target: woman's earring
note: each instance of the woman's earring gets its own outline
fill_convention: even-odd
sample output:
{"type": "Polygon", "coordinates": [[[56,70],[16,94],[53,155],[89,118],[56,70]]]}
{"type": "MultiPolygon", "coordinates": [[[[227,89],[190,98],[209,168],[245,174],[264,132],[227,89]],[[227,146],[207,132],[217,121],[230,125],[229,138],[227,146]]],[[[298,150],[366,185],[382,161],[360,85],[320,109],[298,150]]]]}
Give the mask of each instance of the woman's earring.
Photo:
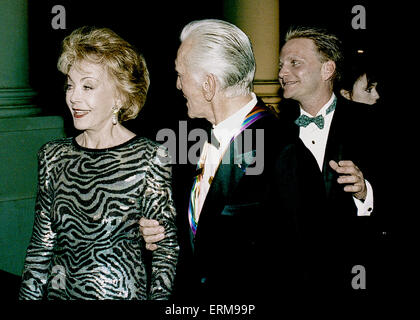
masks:
{"type": "Polygon", "coordinates": [[[114,106],[112,109],[113,110],[112,121],[113,125],[116,125],[118,122],[118,111],[119,111],[117,107],[114,106]]]}

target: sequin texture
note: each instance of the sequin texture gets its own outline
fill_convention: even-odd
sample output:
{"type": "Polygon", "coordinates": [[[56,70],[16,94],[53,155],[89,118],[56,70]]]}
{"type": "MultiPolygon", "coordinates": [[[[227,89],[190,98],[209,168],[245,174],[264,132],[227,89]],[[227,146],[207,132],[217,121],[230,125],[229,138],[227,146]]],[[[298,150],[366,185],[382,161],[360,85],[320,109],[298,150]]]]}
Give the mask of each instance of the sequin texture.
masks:
{"type": "Polygon", "coordinates": [[[19,299],[109,299],[168,299],[171,292],[179,249],[176,237],[175,214],[171,191],[171,169],[169,163],[162,153],[162,147],[146,138],[136,137],[121,145],[107,149],[88,149],[79,147],[73,138],[59,139],[48,143],[41,148],[38,154],[39,166],[38,192],[35,210],[35,216],[33,232],[26,256],[19,299]],[[142,216],[159,220],[165,223],[165,239],[158,243],[158,249],[152,253],[151,275],[147,274],[144,259],[144,242],[140,234],[138,222],[142,216]],[[147,289],[148,276],[151,284],[149,293],[147,289]]]}

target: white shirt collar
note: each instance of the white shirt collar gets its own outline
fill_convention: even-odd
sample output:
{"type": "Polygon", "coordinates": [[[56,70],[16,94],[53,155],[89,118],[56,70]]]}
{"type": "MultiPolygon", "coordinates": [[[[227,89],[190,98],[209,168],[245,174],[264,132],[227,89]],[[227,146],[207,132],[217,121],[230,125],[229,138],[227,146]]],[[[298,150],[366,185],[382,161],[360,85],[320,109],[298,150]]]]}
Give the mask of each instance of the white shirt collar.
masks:
{"type": "Polygon", "coordinates": [[[255,93],[251,92],[252,98],[247,104],[242,107],[236,112],[229,117],[218,124],[213,126],[213,131],[215,136],[222,146],[225,146],[236,132],[241,127],[242,123],[246,116],[252,109],[257,103],[257,99],[255,93]]]}
{"type": "MultiPolygon", "coordinates": [[[[316,115],[316,116],[321,115],[326,116],[326,111],[328,108],[333,102],[336,97],[334,93],[333,92],[330,98],[326,104],[320,109],[316,115]]],[[[300,107],[301,114],[308,115],[306,116],[312,117],[312,115],[307,112],[301,108],[300,107]]]]}

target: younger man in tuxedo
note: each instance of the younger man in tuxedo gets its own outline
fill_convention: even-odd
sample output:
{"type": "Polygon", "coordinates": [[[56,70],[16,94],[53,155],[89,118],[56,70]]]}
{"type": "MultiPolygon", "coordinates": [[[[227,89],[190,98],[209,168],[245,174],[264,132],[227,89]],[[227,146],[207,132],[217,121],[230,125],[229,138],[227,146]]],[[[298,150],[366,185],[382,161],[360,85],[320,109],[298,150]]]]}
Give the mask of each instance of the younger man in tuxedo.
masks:
{"type": "Polygon", "coordinates": [[[374,134],[371,130],[373,117],[372,112],[364,105],[352,102],[334,94],[334,83],[340,79],[343,58],[340,40],[334,35],[322,29],[303,27],[289,29],[286,35],[286,41],[280,52],[280,63],[279,80],[286,100],[280,114],[296,123],[295,132],[314,156],[322,173],[327,197],[327,210],[319,217],[302,217],[308,253],[308,264],[314,266],[310,269],[314,273],[323,274],[325,281],[321,283],[313,283],[308,287],[318,291],[323,290],[327,292],[356,292],[351,280],[356,275],[351,272],[355,266],[364,266],[367,278],[373,274],[370,266],[372,226],[375,219],[377,197],[375,192],[375,207],[374,194],[376,178],[374,158],[375,154],[374,149],[375,145],[374,134]],[[297,104],[288,103],[288,99],[295,101],[297,104]]]}

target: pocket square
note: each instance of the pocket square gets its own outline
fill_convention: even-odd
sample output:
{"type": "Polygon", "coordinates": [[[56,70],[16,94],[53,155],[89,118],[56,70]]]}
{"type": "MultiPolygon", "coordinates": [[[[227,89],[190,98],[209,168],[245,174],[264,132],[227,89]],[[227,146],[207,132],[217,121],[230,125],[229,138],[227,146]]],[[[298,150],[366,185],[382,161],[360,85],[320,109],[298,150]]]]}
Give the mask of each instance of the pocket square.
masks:
{"type": "Polygon", "coordinates": [[[251,150],[251,151],[235,156],[234,161],[234,163],[238,165],[240,167],[250,165],[256,161],[256,150],[251,150]]]}

